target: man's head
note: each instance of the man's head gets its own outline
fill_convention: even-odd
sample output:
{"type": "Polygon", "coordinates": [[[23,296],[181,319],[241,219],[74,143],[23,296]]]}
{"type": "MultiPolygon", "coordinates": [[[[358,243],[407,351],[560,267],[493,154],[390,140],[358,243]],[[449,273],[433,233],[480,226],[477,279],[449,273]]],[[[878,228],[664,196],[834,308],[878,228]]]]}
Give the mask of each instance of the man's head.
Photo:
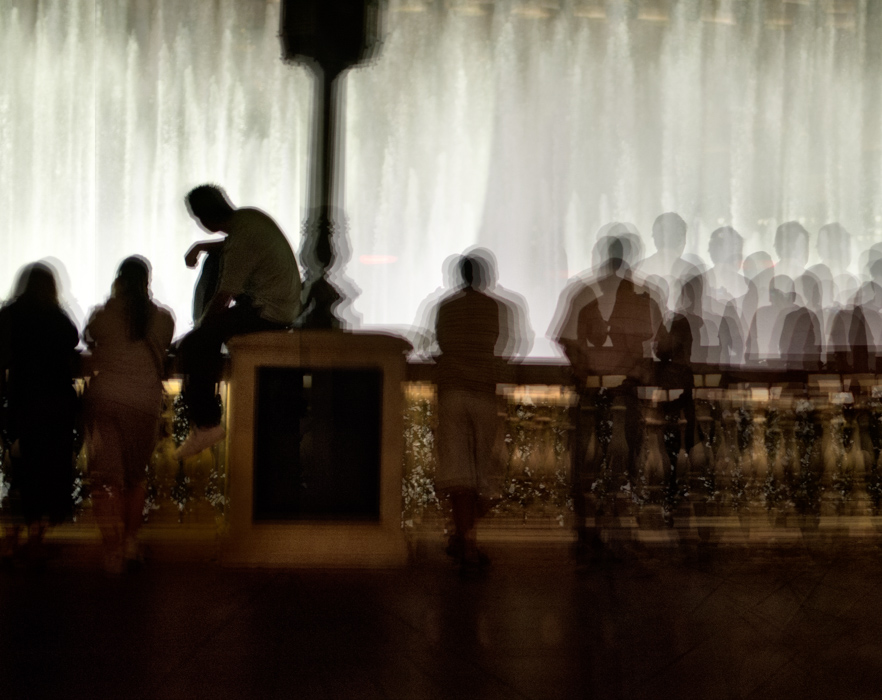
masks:
{"type": "Polygon", "coordinates": [[[774,264],[770,255],[764,251],[757,251],[746,257],[743,263],[743,271],[746,277],[752,281],[758,275],[774,268],[774,264]]]}
{"type": "Polygon", "coordinates": [[[838,272],[846,269],[851,261],[851,235],[840,223],[827,223],[819,229],[816,246],[820,259],[832,269],[838,272]]]}
{"type": "Polygon", "coordinates": [[[628,269],[627,259],[631,251],[630,241],[624,235],[612,236],[608,235],[600,239],[595,246],[594,255],[595,260],[600,262],[598,266],[608,271],[616,272],[622,268],[628,269]]]}
{"type": "Polygon", "coordinates": [[[597,233],[597,241],[593,249],[592,258],[592,266],[596,268],[607,266],[610,261],[610,242],[614,239],[618,239],[622,249],[617,255],[617,270],[623,261],[630,267],[635,266],[642,258],[642,247],[639,235],[631,231],[634,227],[628,224],[614,222],[602,226],[597,233]]]}
{"type": "Polygon", "coordinates": [[[740,268],[743,258],[743,238],[733,227],[725,226],[712,231],[708,247],[709,255],[714,265],[727,264],[740,268]]]}
{"type": "Polygon", "coordinates": [[[669,211],[658,216],[653,224],[652,235],[657,250],[668,250],[681,255],[685,248],[687,227],[686,222],[677,214],[669,211]]]}
{"type": "Polygon", "coordinates": [[[188,210],[192,216],[200,221],[204,228],[213,232],[224,231],[223,227],[235,211],[223,189],[215,185],[203,184],[193,189],[186,195],[185,200],[188,210]]]}
{"type": "Polygon", "coordinates": [[[479,255],[470,254],[461,256],[459,260],[459,271],[463,287],[478,290],[484,290],[487,286],[489,274],[487,267],[487,261],[479,255]]]}
{"type": "Polygon", "coordinates": [[[774,243],[775,250],[780,260],[793,260],[803,268],[808,258],[808,242],[809,236],[807,230],[798,221],[788,221],[777,227],[774,243]]]}

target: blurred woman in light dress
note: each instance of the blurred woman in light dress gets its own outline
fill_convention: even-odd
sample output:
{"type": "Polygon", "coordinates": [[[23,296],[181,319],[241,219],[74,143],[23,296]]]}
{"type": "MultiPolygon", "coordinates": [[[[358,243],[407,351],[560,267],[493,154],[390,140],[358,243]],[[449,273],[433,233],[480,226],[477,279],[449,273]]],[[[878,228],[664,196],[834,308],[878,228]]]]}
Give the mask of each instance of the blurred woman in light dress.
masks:
{"type": "Polygon", "coordinates": [[[166,356],[174,331],[174,319],[170,311],[154,303],[149,292],[150,265],[143,257],[133,255],[121,263],[108,301],[92,313],[84,333],[84,340],[93,353],[93,375],[89,382],[86,403],[86,433],[89,470],[92,481],[92,497],[95,514],[101,528],[105,549],[105,568],[112,573],[122,572],[124,568],[134,568],[141,560],[137,536],[142,521],[146,495],[146,469],[158,439],[166,356]]]}

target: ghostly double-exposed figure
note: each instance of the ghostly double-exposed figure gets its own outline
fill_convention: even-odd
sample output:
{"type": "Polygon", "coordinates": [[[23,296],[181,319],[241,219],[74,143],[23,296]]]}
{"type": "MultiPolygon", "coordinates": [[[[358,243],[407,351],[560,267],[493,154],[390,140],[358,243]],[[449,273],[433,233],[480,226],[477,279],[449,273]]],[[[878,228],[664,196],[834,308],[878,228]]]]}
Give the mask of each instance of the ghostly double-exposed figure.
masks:
{"type": "Polygon", "coordinates": [[[84,331],[84,339],[92,354],[92,374],[85,402],[86,445],[94,512],[103,536],[106,568],[111,572],[120,572],[124,566],[137,567],[142,559],[137,538],[144,516],[148,465],[158,440],[167,354],[174,332],[174,319],[170,311],[154,302],[150,290],[150,264],[141,256],[131,256],[120,264],[107,301],[92,312],[84,331]]]}
{"type": "Polygon", "coordinates": [[[7,524],[2,556],[9,560],[23,553],[31,563],[40,564],[45,558],[43,539],[47,525],[58,524],[70,518],[72,513],[72,497],[74,429],[76,417],[76,395],[73,385],[74,364],[79,337],[77,329],[60,305],[55,271],[45,263],[33,263],[21,272],[13,300],[0,310],[0,375],[6,404],[3,429],[5,446],[10,456],[10,483],[13,519],[7,524]],[[19,532],[21,521],[27,528],[26,551],[19,551],[19,532]]]}

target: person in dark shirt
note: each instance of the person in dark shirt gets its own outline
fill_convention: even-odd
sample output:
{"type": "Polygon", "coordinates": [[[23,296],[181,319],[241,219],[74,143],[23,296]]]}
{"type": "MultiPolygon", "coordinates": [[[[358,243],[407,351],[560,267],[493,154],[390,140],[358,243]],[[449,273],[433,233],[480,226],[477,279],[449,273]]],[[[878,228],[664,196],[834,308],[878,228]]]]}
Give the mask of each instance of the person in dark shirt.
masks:
{"type": "Polygon", "coordinates": [[[485,284],[490,277],[486,261],[476,256],[464,256],[458,264],[463,286],[442,300],[438,306],[435,332],[440,353],[437,362],[439,464],[436,473],[436,489],[450,501],[455,530],[448,543],[447,553],[457,559],[464,571],[479,569],[490,561],[478,548],[475,537],[475,522],[501,497],[503,467],[498,448],[501,427],[498,417],[498,402],[496,394],[497,371],[501,361],[499,349],[512,346],[508,339],[507,315],[503,304],[485,291],[485,284]]]}
{"type": "MultiPolygon", "coordinates": [[[[77,329],[59,305],[55,274],[46,264],[34,263],[22,272],[18,297],[0,311],[0,361],[8,410],[6,432],[12,458],[12,489],[20,499],[20,514],[28,529],[28,553],[35,559],[43,558],[42,541],[47,524],[58,524],[72,516],[73,452],[76,399],[72,376],[72,366],[79,338],[77,329]]],[[[18,526],[13,526],[7,540],[7,555],[17,546],[18,526]]]]}
{"type": "Polygon", "coordinates": [[[649,384],[653,378],[652,345],[663,319],[661,296],[655,287],[635,280],[628,260],[633,258],[633,246],[620,224],[610,229],[612,235],[603,236],[595,246],[595,266],[575,278],[561,294],[556,317],[550,332],[571,364],[575,390],[579,398],[572,414],[575,427],[573,433],[571,482],[577,538],[575,552],[578,562],[589,563],[602,549],[599,529],[594,525],[595,501],[593,489],[604,460],[615,482],[634,477],[642,444],[642,420],[637,391],[638,386],[649,384]],[[608,391],[612,401],[625,411],[614,411],[610,424],[623,420],[622,444],[611,438],[605,454],[594,447],[607,419],[596,410],[600,393],[592,381],[606,376],[619,378],[619,384],[608,391]]]}

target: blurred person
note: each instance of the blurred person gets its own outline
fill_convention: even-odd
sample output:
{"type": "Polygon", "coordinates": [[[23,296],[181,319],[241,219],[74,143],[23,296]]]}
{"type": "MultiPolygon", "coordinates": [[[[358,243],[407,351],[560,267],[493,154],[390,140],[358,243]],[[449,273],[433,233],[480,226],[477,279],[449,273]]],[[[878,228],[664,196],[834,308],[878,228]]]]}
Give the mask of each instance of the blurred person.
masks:
{"type": "Polygon", "coordinates": [[[833,222],[824,225],[819,229],[816,242],[816,248],[821,264],[827,267],[833,277],[847,272],[851,264],[852,240],[850,232],[841,224],[837,222],[833,222]]]}
{"type": "Polygon", "coordinates": [[[453,254],[446,257],[442,264],[442,283],[425,298],[420,303],[417,310],[414,324],[407,334],[408,339],[411,343],[413,348],[410,359],[418,361],[431,359],[439,353],[435,336],[436,314],[440,301],[458,287],[460,277],[458,267],[462,254],[453,254]]]}
{"type": "Polygon", "coordinates": [[[533,346],[535,335],[530,322],[528,304],[524,296],[502,286],[498,281],[498,266],[495,255],[489,249],[477,246],[468,248],[464,253],[466,257],[477,260],[485,277],[482,283],[484,292],[491,295],[500,303],[502,311],[505,315],[503,326],[504,331],[500,336],[496,349],[496,355],[509,361],[522,359],[528,356],[533,346]]]}
{"type": "MultiPolygon", "coordinates": [[[[713,316],[709,310],[709,302],[705,300],[704,286],[705,287],[704,275],[698,274],[683,282],[680,291],[680,297],[677,304],[676,315],[680,316],[689,326],[688,336],[691,340],[691,350],[688,358],[690,363],[707,364],[719,364],[719,325],[720,319],[713,316]]],[[[679,332],[681,337],[686,338],[685,329],[681,328],[679,332]]]]}
{"type": "Polygon", "coordinates": [[[447,553],[458,561],[463,572],[477,571],[489,563],[488,557],[476,546],[475,522],[500,499],[505,467],[500,446],[502,434],[496,390],[500,366],[508,358],[500,354],[498,348],[511,348],[509,317],[502,302],[486,290],[492,274],[483,258],[465,255],[458,265],[460,287],[440,301],[436,312],[435,333],[440,353],[437,359],[436,383],[438,391],[438,437],[439,461],[435,478],[437,491],[450,500],[455,532],[448,539],[447,553]]]}
{"type": "Polygon", "coordinates": [[[803,225],[796,221],[789,221],[777,226],[774,242],[774,249],[779,259],[775,265],[775,275],[785,276],[794,280],[805,272],[809,251],[809,235],[803,225]]]}
{"type": "Polygon", "coordinates": [[[797,303],[797,296],[793,280],[783,275],[775,275],[770,285],[770,303],[758,309],[751,323],[748,335],[745,359],[750,364],[778,367],[784,366],[781,350],[782,342],[787,347],[787,339],[783,337],[784,320],[792,313],[799,311],[800,307],[797,303]]]}
{"type": "MultiPolygon", "coordinates": [[[[47,525],[59,524],[72,516],[74,426],[76,418],[76,395],[73,385],[73,369],[79,337],[77,329],[59,305],[59,296],[54,271],[45,263],[33,263],[20,273],[17,297],[0,311],[0,365],[8,411],[6,429],[12,469],[11,489],[18,496],[21,516],[28,530],[27,552],[30,560],[38,564],[46,558],[43,539],[47,525]]],[[[8,530],[4,556],[12,556],[18,548],[19,525],[13,524],[8,530]]]]}
{"type": "Polygon", "coordinates": [[[435,357],[439,352],[436,335],[436,317],[441,300],[461,286],[461,274],[459,269],[463,256],[477,258],[486,274],[483,284],[485,293],[491,294],[501,305],[506,318],[505,327],[510,331],[501,335],[496,351],[498,356],[513,359],[523,359],[530,354],[535,337],[529,318],[529,310],[526,300],[523,296],[504,287],[498,283],[498,266],[495,255],[489,249],[474,246],[459,254],[450,255],[442,262],[442,275],[443,285],[437,288],[420,303],[417,311],[415,323],[408,335],[414,349],[411,357],[417,360],[435,357]]]}
{"type": "Polygon", "coordinates": [[[708,251],[713,265],[705,274],[705,292],[708,302],[704,308],[715,319],[719,319],[719,363],[737,366],[743,362],[746,331],[757,308],[757,289],[741,272],[743,257],[743,238],[732,226],[725,226],[712,231],[708,246],[708,251]]]}
{"type": "Polygon", "coordinates": [[[787,369],[815,371],[820,370],[824,349],[826,344],[823,330],[821,300],[822,293],[820,281],[811,272],[806,272],[795,281],[796,300],[799,306],[784,316],[779,339],[779,351],[787,369]]]}
{"type": "Polygon", "coordinates": [[[850,232],[838,222],[824,224],[817,232],[816,248],[820,261],[806,270],[814,275],[821,283],[821,315],[820,320],[825,331],[825,342],[829,337],[833,318],[858,288],[859,284],[857,277],[848,272],[851,261],[852,242],[850,232]],[[844,296],[840,293],[843,288],[850,290],[844,296]]]}
{"type": "Polygon", "coordinates": [[[757,307],[769,304],[769,287],[771,280],[775,273],[774,268],[774,263],[770,255],[765,251],[758,251],[746,257],[743,262],[742,269],[745,278],[755,286],[757,291],[757,307]]]}
{"type": "Polygon", "coordinates": [[[590,564],[592,559],[601,555],[603,547],[591,510],[593,502],[592,485],[598,476],[599,460],[590,456],[593,436],[600,434],[604,417],[595,410],[597,391],[588,385],[591,376],[618,375],[623,377],[622,383],[610,391],[613,401],[624,407],[624,430],[628,437],[627,454],[622,456],[626,463],[611,467],[615,481],[636,473],[636,464],[642,445],[642,426],[637,386],[650,384],[653,379],[653,342],[663,319],[662,305],[653,289],[635,281],[629,264],[631,241],[624,235],[606,235],[599,239],[594,250],[595,266],[572,281],[561,295],[554,323],[549,331],[570,362],[575,388],[579,398],[572,415],[576,428],[572,434],[571,485],[574,505],[576,534],[575,555],[579,564],[590,564]]]}
{"type": "Polygon", "coordinates": [[[652,229],[652,237],[657,251],[641,261],[637,273],[646,280],[657,276],[665,281],[669,294],[664,297],[666,309],[674,306],[679,296],[680,285],[687,279],[695,275],[698,271],[693,264],[683,258],[686,242],[687,224],[678,214],[671,212],[660,214],[655,220],[652,229]]]}
{"type": "Polygon", "coordinates": [[[840,306],[832,321],[829,346],[837,369],[844,371],[866,373],[877,371],[877,364],[882,356],[882,258],[872,263],[868,270],[870,280],[861,285],[859,289],[853,293],[850,303],[840,306]]]}
{"type": "Polygon", "coordinates": [[[832,369],[839,372],[851,372],[866,373],[871,371],[870,349],[875,342],[868,324],[861,298],[867,288],[863,288],[856,293],[852,303],[840,306],[832,320],[827,352],[827,360],[832,369]]]}
{"type": "Polygon", "coordinates": [[[222,188],[212,185],[201,185],[188,192],[185,202],[192,217],[208,232],[226,234],[225,240],[215,242],[210,249],[204,242],[189,250],[184,261],[193,265],[201,252],[220,252],[220,272],[211,298],[206,302],[201,316],[194,320],[195,328],[180,341],[181,368],[185,376],[183,394],[191,426],[190,434],[175,454],[180,460],[196,454],[225,438],[216,388],[222,369],[221,349],[224,344],[236,335],[290,328],[301,311],[301,280],[297,261],[287,238],[273,219],[258,209],[233,207],[222,188]]]}
{"type": "Polygon", "coordinates": [[[615,235],[606,235],[598,240],[593,253],[594,267],[571,280],[561,295],[554,321],[549,331],[569,359],[578,383],[583,383],[589,374],[614,374],[625,375],[638,382],[645,378],[645,361],[652,358],[651,341],[663,317],[661,302],[655,289],[635,281],[628,259],[633,259],[631,239],[614,230],[615,235]]]}
{"type": "Polygon", "coordinates": [[[877,261],[882,260],[882,243],[875,243],[866,250],[861,253],[859,260],[860,281],[865,281],[871,278],[871,268],[877,261]]]}
{"type": "Polygon", "coordinates": [[[121,262],[107,302],[93,311],[84,330],[84,340],[93,354],[93,375],[89,381],[86,406],[87,452],[93,486],[92,499],[105,546],[105,566],[110,573],[119,573],[125,564],[131,569],[141,561],[136,535],[143,520],[146,491],[146,469],[158,439],[167,351],[174,333],[174,319],[170,311],[154,302],[150,292],[150,264],[141,256],[132,256],[121,262]]]}
{"type": "MultiPolygon", "coordinates": [[[[857,358],[853,371],[862,372],[877,372],[877,365],[882,357],[882,258],[871,264],[868,271],[870,277],[853,296],[853,303],[850,308],[845,306],[846,314],[850,310],[855,312],[851,322],[865,325],[864,329],[852,328],[849,334],[849,341],[852,359],[857,358]],[[856,347],[865,342],[866,350],[856,347]],[[862,359],[866,354],[866,364],[862,359]]],[[[837,334],[841,331],[837,328],[837,334]]]]}
{"type": "Polygon", "coordinates": [[[849,273],[844,273],[833,278],[833,290],[835,303],[834,306],[844,306],[849,304],[860,287],[861,283],[858,277],[849,273]]]}

